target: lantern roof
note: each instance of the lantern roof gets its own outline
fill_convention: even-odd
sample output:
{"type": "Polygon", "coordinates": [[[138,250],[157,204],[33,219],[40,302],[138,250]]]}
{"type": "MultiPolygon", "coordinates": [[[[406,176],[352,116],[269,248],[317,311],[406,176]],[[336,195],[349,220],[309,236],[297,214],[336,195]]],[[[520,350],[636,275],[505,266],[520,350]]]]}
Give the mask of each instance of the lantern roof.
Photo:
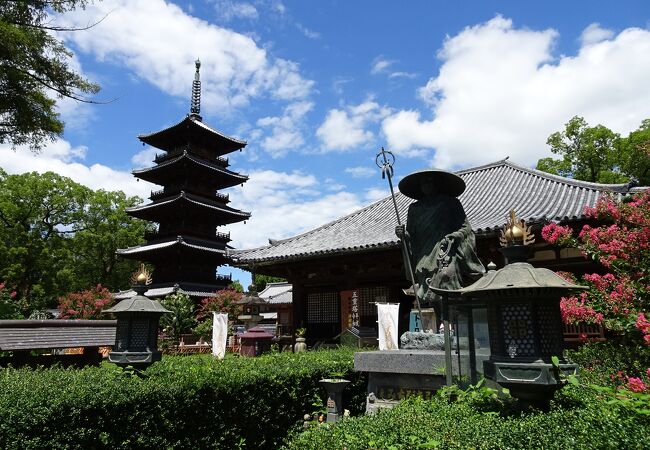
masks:
{"type": "Polygon", "coordinates": [[[121,301],[114,306],[103,311],[107,313],[142,313],[142,312],[163,314],[171,312],[162,306],[158,301],[148,298],[143,295],[143,290],[147,289],[146,285],[142,284],[143,285],[137,285],[133,287],[137,294],[133,297],[121,301]]]}
{"type": "Polygon", "coordinates": [[[589,287],[574,284],[561,277],[551,270],[544,268],[536,268],[526,262],[515,262],[507,265],[501,269],[488,271],[484,276],[471,285],[457,290],[448,290],[436,288],[431,288],[435,293],[448,296],[473,297],[489,297],[509,296],[520,290],[525,290],[531,295],[539,295],[545,293],[553,292],[559,296],[574,290],[585,290],[589,287]]]}
{"type": "Polygon", "coordinates": [[[254,289],[252,285],[249,289],[249,293],[243,297],[239,300],[235,301],[234,304],[243,305],[266,305],[267,301],[260,297],[255,289],[254,289]]]}

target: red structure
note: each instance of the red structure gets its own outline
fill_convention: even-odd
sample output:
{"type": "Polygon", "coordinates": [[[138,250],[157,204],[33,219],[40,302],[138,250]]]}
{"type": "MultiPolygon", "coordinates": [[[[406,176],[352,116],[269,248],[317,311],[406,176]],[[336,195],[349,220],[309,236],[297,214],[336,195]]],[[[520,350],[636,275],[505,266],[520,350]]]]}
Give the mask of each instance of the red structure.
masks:
{"type": "Polygon", "coordinates": [[[154,265],[153,282],[147,295],[157,297],[179,290],[197,297],[206,296],[230,284],[230,277],[217,274],[217,267],[231,262],[225,251],[231,235],[218,229],[225,225],[246,220],[251,214],[228,206],[229,196],[218,191],[246,182],[248,177],[227,169],[229,163],[225,155],[245,147],[246,142],[229,137],[203,123],[200,113],[200,84],[199,73],[200,63],[197,59],[195,77],[192,89],[191,113],[174,126],[152,133],[138,136],[140,141],[163,151],[155,157],[154,166],[133,171],[135,177],[163,186],[160,190],[151,193],[151,202],[127,210],[128,215],[159,224],[157,231],[146,236],[146,244],[117,251],[120,256],[148,262],[154,265]]]}

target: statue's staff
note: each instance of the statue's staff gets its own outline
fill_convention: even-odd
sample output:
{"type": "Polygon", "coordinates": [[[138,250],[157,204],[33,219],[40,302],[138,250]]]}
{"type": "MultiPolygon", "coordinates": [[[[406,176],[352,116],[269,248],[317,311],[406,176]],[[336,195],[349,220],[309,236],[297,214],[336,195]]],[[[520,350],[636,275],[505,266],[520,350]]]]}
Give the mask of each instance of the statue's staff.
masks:
{"type": "MultiPolygon", "coordinates": [[[[393,167],[395,161],[395,157],[392,152],[386,150],[382,147],[380,152],[376,156],[376,164],[381,170],[383,179],[387,178],[396,215],[398,227],[402,225],[392,182],[392,177],[394,172],[393,167]]],[[[415,296],[415,301],[420,321],[421,327],[424,328],[424,320],[421,309],[419,298],[417,292],[417,287],[414,274],[408,240],[408,234],[403,234],[405,235],[400,237],[403,259],[412,284],[412,288],[415,296]]]]}

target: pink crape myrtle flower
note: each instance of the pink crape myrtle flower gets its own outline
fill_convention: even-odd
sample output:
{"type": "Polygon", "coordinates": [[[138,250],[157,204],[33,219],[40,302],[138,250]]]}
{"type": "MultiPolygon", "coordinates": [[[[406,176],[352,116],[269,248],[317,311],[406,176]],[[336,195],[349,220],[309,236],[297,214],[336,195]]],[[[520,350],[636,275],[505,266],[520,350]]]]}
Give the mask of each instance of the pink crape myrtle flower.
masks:
{"type": "Polygon", "coordinates": [[[556,244],[561,245],[568,243],[572,237],[572,229],[568,226],[561,226],[552,222],[543,227],[542,232],[542,237],[548,242],[552,244],[556,244]]]}
{"type": "Polygon", "coordinates": [[[628,377],[627,380],[627,386],[626,386],[630,391],[638,393],[641,393],[645,392],[648,388],[645,384],[640,378],[636,377],[628,377]]]}

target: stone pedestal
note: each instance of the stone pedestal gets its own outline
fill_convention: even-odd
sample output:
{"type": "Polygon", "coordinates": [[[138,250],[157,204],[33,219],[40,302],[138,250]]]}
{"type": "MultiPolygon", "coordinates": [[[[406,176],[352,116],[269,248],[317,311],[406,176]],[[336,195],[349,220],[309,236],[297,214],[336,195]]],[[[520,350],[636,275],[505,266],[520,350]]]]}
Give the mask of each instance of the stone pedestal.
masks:
{"type": "Polygon", "coordinates": [[[327,416],[326,421],[327,423],[336,422],[343,413],[342,394],[344,389],[350,382],[349,380],[339,379],[323,379],[318,382],[325,388],[327,395],[327,402],[326,400],[327,416]]]}
{"type": "MultiPolygon", "coordinates": [[[[445,352],[438,350],[389,350],[385,351],[357,352],[354,356],[354,371],[368,372],[368,392],[366,412],[373,413],[381,408],[392,407],[408,396],[418,395],[426,399],[430,398],[441,387],[445,385],[445,352]]],[[[469,357],[464,354],[461,358],[461,373],[467,375],[469,368],[469,357]]],[[[454,354],[452,360],[453,374],[458,376],[458,355],[454,354]]],[[[482,361],[487,359],[488,355],[477,355],[477,367],[482,367],[482,361]]]]}

